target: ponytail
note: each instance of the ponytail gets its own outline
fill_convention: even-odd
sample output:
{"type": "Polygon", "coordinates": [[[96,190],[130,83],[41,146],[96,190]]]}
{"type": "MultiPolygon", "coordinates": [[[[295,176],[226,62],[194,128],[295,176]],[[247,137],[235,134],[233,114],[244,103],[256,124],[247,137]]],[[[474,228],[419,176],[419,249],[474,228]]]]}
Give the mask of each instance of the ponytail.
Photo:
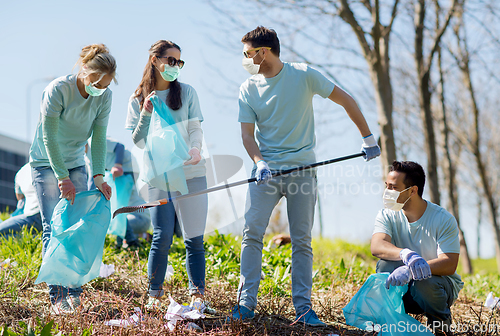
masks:
{"type": "Polygon", "coordinates": [[[109,53],[109,49],[103,44],[92,44],[82,48],[79,59],[76,65],[80,65],[80,72],[84,72],[88,75],[94,73],[103,74],[107,74],[113,77],[114,82],[117,83],[115,76],[116,74],[116,62],[113,56],[109,53]]]}

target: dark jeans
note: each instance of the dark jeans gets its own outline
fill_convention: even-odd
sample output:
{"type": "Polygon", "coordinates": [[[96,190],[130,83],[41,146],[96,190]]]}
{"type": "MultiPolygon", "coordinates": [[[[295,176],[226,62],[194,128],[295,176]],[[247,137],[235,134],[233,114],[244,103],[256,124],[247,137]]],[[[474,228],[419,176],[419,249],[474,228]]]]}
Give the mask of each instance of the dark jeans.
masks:
{"type": "MultiPolygon", "coordinates": [[[[419,281],[411,280],[409,284],[407,293],[403,297],[404,304],[406,313],[419,314],[425,313],[428,319],[428,323],[431,324],[435,321],[439,321],[443,324],[447,325],[451,324],[451,314],[450,307],[453,303],[453,287],[448,277],[443,276],[434,275],[430,278],[419,281]]],[[[404,265],[402,261],[394,261],[378,260],[376,270],[377,273],[387,272],[391,273],[397,268],[404,265]]]]}
{"type": "Polygon", "coordinates": [[[0,223],[0,235],[8,236],[20,232],[25,226],[29,229],[34,228],[37,232],[42,232],[42,223],[40,213],[35,214],[30,216],[23,215],[25,214],[14,216],[0,223]]]}

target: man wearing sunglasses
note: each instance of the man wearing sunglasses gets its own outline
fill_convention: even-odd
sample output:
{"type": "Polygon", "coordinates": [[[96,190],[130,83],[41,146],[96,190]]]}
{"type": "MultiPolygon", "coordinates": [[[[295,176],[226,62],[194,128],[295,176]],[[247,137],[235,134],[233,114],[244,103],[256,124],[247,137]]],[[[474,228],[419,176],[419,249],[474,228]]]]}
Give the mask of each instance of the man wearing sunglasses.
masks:
{"type": "Polygon", "coordinates": [[[316,171],[311,169],[290,175],[272,178],[272,172],[293,167],[314,163],[316,159],[314,151],[315,143],[314,118],[311,98],[316,94],[329,99],[342,106],[359,130],[363,138],[362,150],[367,161],[380,155],[380,149],[355,101],[344,91],[314,69],[305,64],[281,62],[280,57],[280,44],[275,30],[259,26],[242,38],[244,56],[242,65],[252,76],[241,85],[239,97],[239,121],[241,125],[243,143],[250,157],[255,164],[253,174],[257,179],[257,183],[249,186],[248,210],[245,215],[245,223],[243,234],[241,260],[241,279],[238,292],[239,300],[232,313],[231,319],[243,319],[252,318],[257,304],[257,296],[261,273],[263,239],[272,210],[284,195],[287,199],[289,226],[292,243],[292,295],[298,323],[303,323],[310,326],[325,326],[312,309],[311,299],[313,255],[311,245],[311,235],[317,191],[316,171]]]}

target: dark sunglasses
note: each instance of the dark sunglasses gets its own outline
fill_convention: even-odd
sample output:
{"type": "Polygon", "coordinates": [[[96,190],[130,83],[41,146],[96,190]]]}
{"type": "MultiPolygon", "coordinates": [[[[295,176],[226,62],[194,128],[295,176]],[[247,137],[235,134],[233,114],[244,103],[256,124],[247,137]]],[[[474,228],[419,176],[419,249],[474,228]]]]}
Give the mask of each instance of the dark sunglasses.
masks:
{"type": "Polygon", "coordinates": [[[178,65],[180,69],[183,68],[183,67],[185,63],[183,60],[177,60],[175,57],[171,56],[166,56],[162,57],[157,57],[160,58],[166,58],[167,60],[167,64],[172,67],[178,65]]]}

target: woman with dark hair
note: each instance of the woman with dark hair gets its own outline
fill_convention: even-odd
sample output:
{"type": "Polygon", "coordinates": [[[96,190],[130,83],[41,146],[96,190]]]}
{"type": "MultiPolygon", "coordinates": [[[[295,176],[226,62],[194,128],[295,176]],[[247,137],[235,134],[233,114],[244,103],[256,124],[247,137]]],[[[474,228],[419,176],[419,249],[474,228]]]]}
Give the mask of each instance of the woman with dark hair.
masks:
{"type": "MultiPolygon", "coordinates": [[[[189,193],[207,189],[205,162],[200,155],[203,137],[201,126],[203,119],[196,91],[190,85],[178,82],[177,77],[185,62],[180,59],[181,51],[178,45],[170,41],[160,40],[153,44],[149,51],[149,58],[139,85],[129,102],[126,129],[132,130],[132,138],[137,147],[144,148],[146,143],[152,114],[155,113],[150,98],[154,95],[167,106],[184,140],[190,149],[188,153],[191,157],[183,166],[189,193]]],[[[202,310],[205,285],[205,254],[203,242],[208,206],[207,194],[194,197],[150,209],[151,218],[154,230],[152,244],[148,260],[149,294],[147,309],[158,309],[161,305],[161,298],[164,294],[163,287],[168,261],[168,254],[172,242],[176,220],[182,225],[186,248],[186,267],[189,279],[189,290],[192,297],[192,306],[202,310]]],[[[148,185],[148,195],[150,201],[177,196],[178,191],[162,190],[148,185]]]]}

